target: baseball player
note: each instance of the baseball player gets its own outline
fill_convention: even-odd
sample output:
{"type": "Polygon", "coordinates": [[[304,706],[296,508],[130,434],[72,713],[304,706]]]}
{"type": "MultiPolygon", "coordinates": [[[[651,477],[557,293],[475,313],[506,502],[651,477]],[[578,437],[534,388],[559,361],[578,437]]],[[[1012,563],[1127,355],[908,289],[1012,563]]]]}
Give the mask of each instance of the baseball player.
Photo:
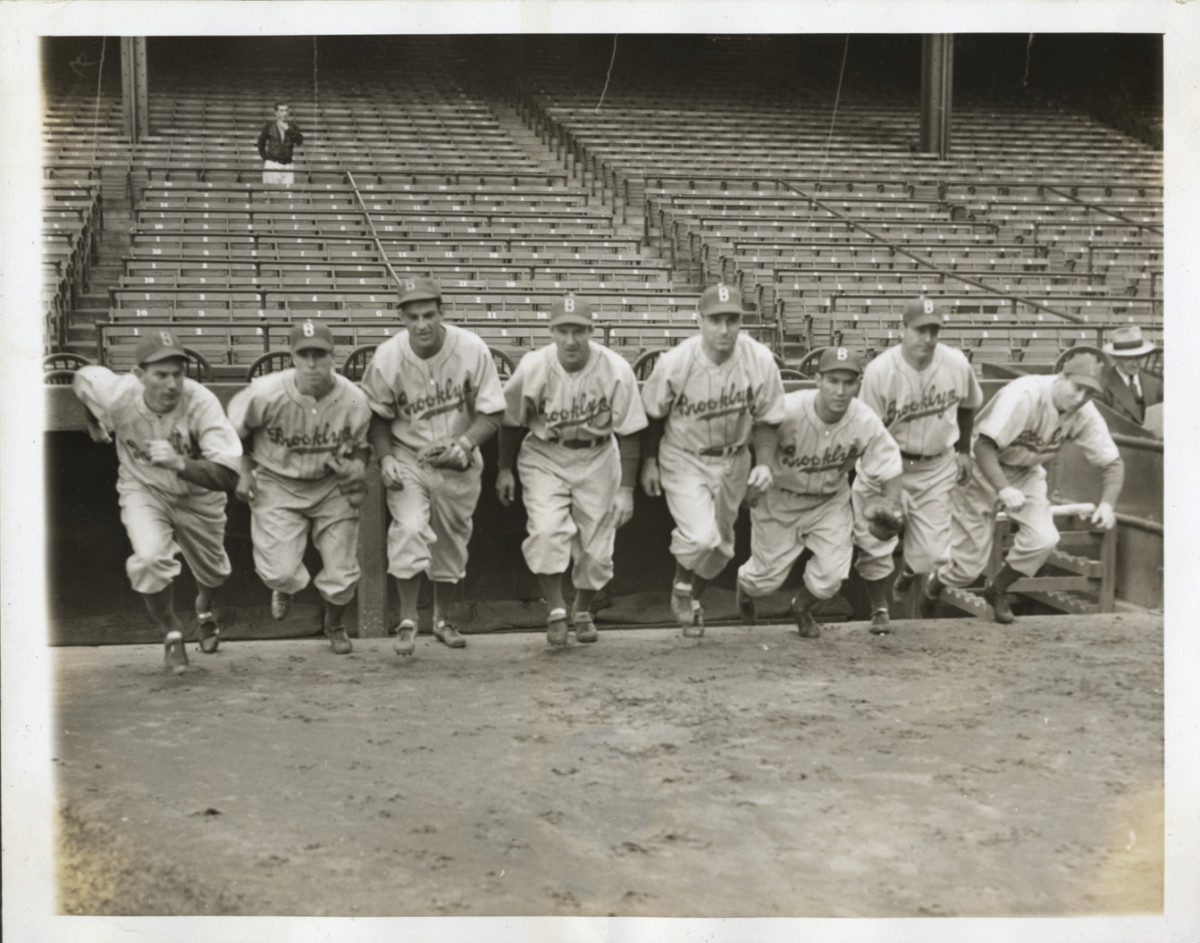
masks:
{"type": "Polygon", "coordinates": [[[748,486],[762,492],[770,486],[778,429],[784,415],[783,389],[779,371],[768,348],[740,332],[743,309],[740,291],[720,283],[703,291],[698,306],[700,333],[661,355],[641,393],[649,421],[644,440],[643,489],[653,497],[664,493],[675,524],[670,545],[676,564],[670,606],[686,637],[703,636],[703,613],[698,599],[709,581],[717,576],[734,555],[734,522],[748,486]],[[755,460],[752,469],[749,447],[753,441],[755,460]]]}
{"type": "MultiPolygon", "coordinates": [[[[927,573],[944,559],[950,533],[950,495],[954,488],[965,484],[971,473],[970,443],[974,413],[982,404],[982,390],[963,352],[937,342],[944,316],[931,299],[921,297],[908,302],[903,309],[903,333],[900,345],[889,348],[865,367],[859,399],[877,413],[899,446],[904,466],[900,509],[904,524],[903,564],[892,591],[899,600],[917,575],[927,573]]],[[[860,467],[851,492],[855,515],[854,536],[858,551],[855,568],[864,580],[872,610],[871,632],[884,635],[890,631],[886,581],[894,569],[893,554],[899,537],[881,539],[873,534],[865,510],[881,494],[879,483],[860,467]]]]}
{"type": "Polygon", "coordinates": [[[152,330],[136,347],[137,366],[121,377],[101,365],[79,368],[73,380],[74,391],[85,407],[89,435],[95,443],[116,443],[119,466],[117,488],[122,519],[134,551],[125,564],[133,590],[141,594],[152,619],[163,633],[165,666],[178,674],[189,668],[180,624],[173,607],[173,582],[182,570],[176,555],[182,553],[198,585],[195,607],[201,652],[211,654],[219,647],[219,630],[213,604],[214,591],[229,577],[232,568],[224,547],[226,493],[235,486],[242,448],[214,393],[184,375],[186,356],[177,338],[168,330],[152,330]]]}
{"type": "Polygon", "coordinates": [[[998,507],[1020,526],[1001,570],[984,588],[983,597],[993,609],[996,622],[1007,624],[1015,620],[1007,599],[1007,588],[1023,575],[1035,576],[1059,540],[1052,518],[1043,463],[1054,456],[1066,442],[1076,442],[1090,462],[1102,470],[1102,494],[1090,523],[1106,530],[1115,524],[1114,506],[1123,485],[1124,467],[1117,448],[1091,397],[1103,393],[1102,365],[1094,355],[1082,352],[1069,359],[1057,375],[1030,375],[1018,378],[1000,389],[979,414],[974,443],[975,466],[966,488],[954,490],[949,558],[925,578],[922,588],[921,615],[931,616],[944,586],[966,587],[982,573],[991,555],[995,517],[998,507]]]}
{"type": "Polygon", "coordinates": [[[389,573],[397,580],[401,616],[395,641],[396,653],[410,656],[414,652],[420,575],[427,572],[434,588],[433,634],[451,648],[462,648],[467,642],[447,618],[457,582],[464,578],[473,515],[481,490],[482,459],[478,447],[498,430],[506,403],[489,348],[477,335],[444,322],[440,288],[429,278],[406,278],[398,298],[404,330],[379,346],[364,376],[363,386],[374,414],[371,427],[372,450],[379,461],[392,520],[388,532],[389,573]]]}
{"type": "Polygon", "coordinates": [[[813,555],[805,567],[802,586],[790,604],[802,638],[817,638],[821,632],[810,610],[820,601],[834,597],[849,573],[853,550],[854,513],[850,498],[849,471],[856,464],[879,485],[879,494],[869,499],[868,504],[897,504],[900,498],[902,466],[899,448],[875,412],[854,398],[861,382],[862,366],[858,353],[843,347],[828,347],[819,360],[817,389],[787,393],[771,485],[753,501],[751,512],[751,558],[738,569],[737,604],[745,624],[756,623],[755,598],[774,592],[783,584],[796,560],[807,546],[813,555]]]}
{"type": "Polygon", "coordinates": [[[593,308],[570,294],[553,304],[550,325],[553,343],[525,356],[504,388],[507,409],[500,432],[497,495],[502,506],[509,507],[515,494],[514,457],[522,480],[528,535],[521,545],[526,562],[538,578],[548,605],[548,642],[556,647],[568,644],[568,616],[561,579],[573,557],[572,581],[575,588],[573,620],[578,642],[591,643],[599,639],[590,607],[596,593],[612,579],[615,531],[633,516],[633,491],[640,454],[640,433],[648,425],[633,372],[625,358],[591,342],[593,308]],[[522,444],[521,426],[530,430],[522,444]]]}
{"type": "Polygon", "coordinates": [[[293,367],[256,379],[231,400],[228,414],[237,434],[247,441],[236,495],[251,507],[251,533],[256,572],[271,592],[271,614],[277,621],[287,617],[293,596],[309,584],[310,575],[302,562],[309,532],[322,560],[322,569],[312,580],[323,601],[322,626],[335,654],[349,654],[353,647],[343,625],[343,614],[354,594],[361,570],[357,558],[360,506],[364,497],[367,436],[371,415],[365,395],[355,384],[333,371],[333,338],[327,325],[308,320],[293,325],[290,340],[293,367]]]}

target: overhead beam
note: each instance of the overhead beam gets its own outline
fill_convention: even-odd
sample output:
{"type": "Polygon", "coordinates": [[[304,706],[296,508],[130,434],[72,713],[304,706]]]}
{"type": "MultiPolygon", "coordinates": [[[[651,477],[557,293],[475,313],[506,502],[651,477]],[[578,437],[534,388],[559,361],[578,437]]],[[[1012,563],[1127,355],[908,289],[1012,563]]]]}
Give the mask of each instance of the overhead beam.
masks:
{"type": "Polygon", "coordinates": [[[922,42],[920,152],[937,153],[943,161],[949,157],[953,83],[953,34],[926,34],[922,42]]]}

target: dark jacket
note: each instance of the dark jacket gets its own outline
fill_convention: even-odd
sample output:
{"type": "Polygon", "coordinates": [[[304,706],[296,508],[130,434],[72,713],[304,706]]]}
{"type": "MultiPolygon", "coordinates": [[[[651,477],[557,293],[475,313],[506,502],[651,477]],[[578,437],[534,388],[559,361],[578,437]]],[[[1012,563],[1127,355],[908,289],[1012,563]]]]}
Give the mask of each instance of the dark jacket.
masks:
{"type": "Polygon", "coordinates": [[[1119,414],[1139,424],[1144,422],[1146,407],[1163,401],[1161,380],[1143,370],[1138,374],[1144,399],[1139,403],[1132,388],[1125,383],[1114,365],[1106,365],[1103,369],[1101,378],[1105,388],[1102,398],[1105,403],[1119,414]]]}
{"type": "Polygon", "coordinates": [[[293,147],[303,143],[303,136],[297,125],[291,121],[282,140],[275,119],[270,119],[264,126],[257,140],[257,148],[262,159],[284,164],[289,164],[293,162],[293,147]]]}

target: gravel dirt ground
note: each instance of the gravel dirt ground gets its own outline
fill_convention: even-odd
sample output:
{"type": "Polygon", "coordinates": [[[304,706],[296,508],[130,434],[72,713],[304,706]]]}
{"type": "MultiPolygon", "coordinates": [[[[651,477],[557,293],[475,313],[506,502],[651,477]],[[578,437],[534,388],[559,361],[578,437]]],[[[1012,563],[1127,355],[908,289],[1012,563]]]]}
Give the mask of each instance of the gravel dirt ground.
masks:
{"type": "Polygon", "coordinates": [[[1163,881],[1163,619],[1159,613],[1087,617],[1026,617],[1008,629],[969,618],[897,623],[894,635],[877,639],[862,622],[827,626],[820,640],[799,639],[792,626],[711,627],[703,640],[682,639],[676,629],[603,629],[599,644],[552,652],[534,632],[475,636],[458,652],[422,635],[414,659],[400,659],[387,639],[358,640],[353,655],[336,658],[322,640],[232,642],[210,657],[188,648],[194,669],[179,678],[165,673],[157,645],[53,650],[60,914],[467,915],[597,915],[725,917],[1082,915],[1161,911],[1163,881]]]}

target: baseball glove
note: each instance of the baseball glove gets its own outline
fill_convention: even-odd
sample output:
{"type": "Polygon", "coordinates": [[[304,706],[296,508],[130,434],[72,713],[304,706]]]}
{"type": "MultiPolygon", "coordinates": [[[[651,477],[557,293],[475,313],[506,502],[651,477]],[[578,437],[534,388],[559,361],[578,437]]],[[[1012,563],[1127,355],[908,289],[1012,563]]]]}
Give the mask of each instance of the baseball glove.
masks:
{"type": "Polygon", "coordinates": [[[868,522],[871,534],[877,539],[883,541],[889,540],[897,536],[904,530],[905,520],[902,512],[898,507],[881,502],[877,502],[868,506],[865,512],[865,517],[868,522]]]}
{"type": "Polygon", "coordinates": [[[456,440],[443,440],[426,446],[418,452],[418,460],[422,463],[434,468],[463,471],[470,467],[473,461],[473,453],[466,451],[456,440]]]}

